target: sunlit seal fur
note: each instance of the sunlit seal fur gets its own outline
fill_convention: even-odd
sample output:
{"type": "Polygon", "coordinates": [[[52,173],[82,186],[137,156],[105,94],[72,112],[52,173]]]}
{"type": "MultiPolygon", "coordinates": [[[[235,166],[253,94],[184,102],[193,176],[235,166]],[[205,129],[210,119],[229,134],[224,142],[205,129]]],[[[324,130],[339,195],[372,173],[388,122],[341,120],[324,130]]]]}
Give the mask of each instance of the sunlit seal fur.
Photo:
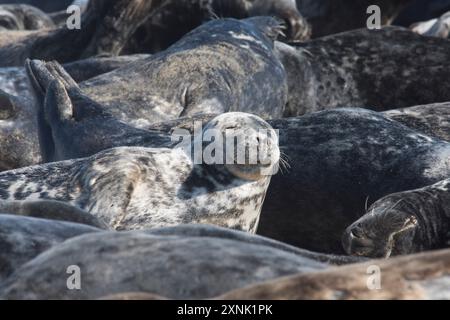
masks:
{"type": "Polygon", "coordinates": [[[255,232],[258,222],[260,212],[271,177],[277,171],[279,156],[278,137],[275,131],[263,120],[253,115],[240,113],[226,113],[211,120],[189,145],[183,144],[175,149],[125,148],[110,149],[88,158],[48,164],[0,173],[0,198],[7,200],[23,200],[46,199],[64,201],[81,208],[102,219],[114,229],[139,229],[188,223],[206,223],[248,231],[255,232]],[[222,151],[224,158],[209,159],[211,164],[200,161],[196,165],[194,160],[199,156],[198,146],[208,154],[211,144],[203,145],[207,141],[211,141],[211,130],[225,134],[225,141],[234,136],[238,137],[237,141],[245,142],[239,146],[245,153],[239,153],[234,140],[235,148],[222,151]],[[258,150],[258,159],[254,163],[251,153],[247,150],[258,150]],[[194,146],[191,151],[186,148],[194,146]],[[244,161],[240,160],[244,154],[244,161]]]}
{"type": "MultiPolygon", "coordinates": [[[[237,111],[253,113],[264,118],[277,118],[282,116],[287,97],[286,72],[274,52],[274,39],[279,35],[280,25],[278,21],[269,17],[257,17],[243,20],[227,19],[211,21],[194,30],[168,49],[147,59],[81,83],[79,88],[91,98],[106,108],[107,112],[124,122],[141,128],[155,123],[204,112],[219,113],[237,111]],[[133,85],[129,85],[132,78],[133,85]]],[[[31,81],[43,92],[48,85],[53,73],[65,73],[57,64],[32,61],[29,66],[31,81]]]]}
{"type": "Polygon", "coordinates": [[[371,206],[365,215],[351,225],[343,235],[343,245],[348,254],[372,257],[382,257],[387,258],[393,255],[408,254],[429,250],[444,248],[450,246],[450,178],[433,185],[419,189],[392,194],[380,199],[371,206]]]}
{"type": "Polygon", "coordinates": [[[6,299],[94,299],[125,292],[145,291],[176,299],[192,299],[209,298],[228,291],[282,276],[321,270],[333,264],[333,256],[320,255],[256,236],[210,226],[190,225],[148,231],[116,232],[104,232],[71,239],[39,256],[22,267],[0,286],[0,297],[6,299]],[[70,264],[79,266],[82,278],[82,290],[67,290],[67,268],[70,264]],[[321,262],[324,257],[329,262],[321,262]]]}
{"type": "Polygon", "coordinates": [[[36,30],[55,27],[55,26],[51,18],[40,10],[34,7],[26,5],[0,5],[0,31],[11,30],[36,30]]]}
{"type": "Polygon", "coordinates": [[[291,46],[276,41],[277,52],[288,74],[289,97],[284,116],[295,116],[327,109],[343,107],[360,107],[380,111],[426,104],[450,101],[450,85],[446,80],[450,75],[448,64],[450,57],[450,42],[445,39],[424,37],[416,34],[405,28],[393,27],[386,27],[379,30],[360,29],[326,37],[291,46]]]}

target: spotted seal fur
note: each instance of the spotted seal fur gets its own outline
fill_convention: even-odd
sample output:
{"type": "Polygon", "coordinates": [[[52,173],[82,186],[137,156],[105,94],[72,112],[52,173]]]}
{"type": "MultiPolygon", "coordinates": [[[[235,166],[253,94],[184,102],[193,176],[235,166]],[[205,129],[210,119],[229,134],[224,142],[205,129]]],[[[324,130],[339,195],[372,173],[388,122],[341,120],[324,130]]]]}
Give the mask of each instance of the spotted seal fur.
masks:
{"type": "Polygon", "coordinates": [[[195,164],[194,160],[198,153],[192,154],[184,146],[171,149],[158,149],[131,147],[110,149],[88,158],[48,164],[0,173],[0,198],[7,200],[23,200],[44,199],[64,201],[77,206],[102,219],[114,229],[138,229],[192,222],[216,224],[222,226],[255,232],[258,222],[261,208],[272,174],[277,169],[279,157],[278,137],[275,131],[263,120],[253,115],[240,113],[226,113],[215,118],[190,142],[193,150],[203,147],[202,141],[211,141],[206,135],[213,130],[224,132],[227,139],[237,135],[239,141],[244,141],[245,156],[241,164],[240,153],[222,154],[234,161],[217,164],[217,158],[212,159],[212,164],[195,164]],[[258,159],[254,164],[248,150],[259,150],[258,159]]]}
{"type": "Polygon", "coordinates": [[[450,101],[450,85],[445,81],[450,75],[448,64],[450,57],[450,42],[445,39],[423,37],[414,33],[407,29],[398,27],[385,27],[380,30],[359,29],[290,46],[276,41],[277,52],[288,74],[289,97],[284,116],[295,116],[331,108],[348,107],[360,107],[380,111],[426,104],[450,101]]]}

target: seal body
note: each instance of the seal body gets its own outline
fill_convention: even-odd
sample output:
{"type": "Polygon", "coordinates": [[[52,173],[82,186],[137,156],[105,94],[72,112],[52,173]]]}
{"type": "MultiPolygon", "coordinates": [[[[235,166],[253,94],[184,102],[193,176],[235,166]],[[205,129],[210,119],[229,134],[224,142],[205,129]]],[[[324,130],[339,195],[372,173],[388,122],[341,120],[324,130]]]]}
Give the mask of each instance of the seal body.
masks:
{"type": "Polygon", "coordinates": [[[375,112],[362,109],[337,109],[295,118],[270,121],[271,125],[279,131],[281,156],[288,160],[290,166],[284,174],[273,176],[263,208],[258,233],[300,247],[316,251],[342,253],[341,237],[345,229],[365,213],[365,208],[375,201],[392,193],[424,187],[447,178],[450,171],[450,151],[448,143],[424,135],[410,129],[375,112]]]}
{"type": "MultiPolygon", "coordinates": [[[[38,129],[36,122],[37,114],[35,104],[33,100],[32,89],[29,84],[24,67],[16,68],[0,68],[0,91],[3,90],[0,99],[0,171],[10,170],[15,168],[24,167],[41,163],[42,157],[39,148],[39,143],[37,135],[38,129]]],[[[114,58],[95,58],[79,61],[65,65],[68,72],[77,80],[85,80],[92,77],[146,57],[148,55],[134,55],[114,58]]]]}
{"type": "Polygon", "coordinates": [[[278,35],[279,25],[276,20],[267,17],[258,17],[243,20],[227,19],[211,21],[199,27],[184,37],[166,51],[156,54],[149,59],[114,71],[82,83],[79,87],[91,98],[106,107],[108,112],[120,120],[138,127],[142,127],[154,123],[199,113],[219,113],[237,111],[250,112],[265,118],[276,118],[282,116],[287,96],[286,72],[274,53],[273,39],[278,35]],[[135,82],[130,90],[130,79],[135,82]]]}
{"type": "Polygon", "coordinates": [[[156,53],[166,49],[180,39],[186,34],[204,23],[217,17],[243,19],[255,16],[273,16],[283,20],[287,27],[285,40],[292,42],[302,41],[308,39],[311,33],[311,29],[309,25],[299,12],[296,6],[295,0],[259,0],[255,1],[237,0],[174,0],[166,2],[156,10],[155,14],[148,18],[146,22],[139,28],[130,40],[125,48],[125,52],[149,52],[156,53]]]}
{"type": "Polygon", "coordinates": [[[0,282],[2,282],[22,265],[36,257],[41,253],[66,240],[86,233],[90,233],[100,231],[99,229],[79,224],[26,217],[0,214],[0,282]]]}
{"type": "Polygon", "coordinates": [[[325,269],[329,264],[316,260],[313,253],[293,248],[281,243],[276,244],[263,238],[231,230],[226,230],[214,227],[190,225],[151,231],[109,232],[82,236],[65,242],[26,264],[0,286],[0,296],[5,299],[17,298],[22,299],[94,299],[119,293],[127,292],[146,291],[170,298],[179,299],[198,299],[212,297],[237,288],[286,275],[296,274],[325,269]],[[67,290],[66,282],[67,276],[65,272],[68,265],[80,266],[83,275],[82,290],[67,290]],[[49,284],[44,278],[51,277],[57,279],[61,276],[63,280],[49,284]],[[130,274],[139,276],[130,278],[130,274]]]}
{"type": "MultiPolygon", "coordinates": [[[[365,263],[350,265],[323,271],[285,277],[233,291],[215,298],[219,300],[326,300],[415,300],[448,300],[450,296],[447,289],[450,282],[448,274],[450,267],[450,250],[443,250],[434,252],[430,252],[385,260],[372,260],[365,263]],[[379,267],[382,272],[381,289],[368,290],[367,273],[378,269],[374,266],[379,267]]],[[[378,288],[374,283],[373,288],[378,288]]]]}
{"type": "MultiPolygon", "coordinates": [[[[138,229],[194,222],[215,224],[221,226],[254,232],[257,226],[262,203],[271,178],[272,169],[276,169],[279,157],[278,137],[268,124],[256,116],[236,113],[228,113],[213,119],[204,130],[218,130],[224,132],[230,128],[230,133],[242,131],[249,138],[245,145],[251,148],[265,148],[265,156],[270,157],[271,163],[261,162],[253,164],[247,154],[244,162],[223,163],[213,162],[207,164],[193,160],[193,155],[183,147],[170,149],[130,148],[110,149],[89,158],[53,163],[6,172],[0,175],[0,197],[5,200],[25,200],[44,199],[64,201],[79,207],[102,219],[114,229],[138,229]]],[[[230,150],[229,154],[233,157],[239,155],[230,150]]],[[[203,137],[201,133],[196,139],[203,137]]]]}
{"type": "Polygon", "coordinates": [[[446,179],[435,184],[419,189],[392,194],[385,197],[374,203],[365,215],[348,227],[343,236],[343,245],[348,254],[372,257],[382,257],[387,258],[393,255],[408,254],[447,247],[450,242],[450,179],[446,179]]]}
{"type": "Polygon", "coordinates": [[[386,27],[380,30],[372,30],[364,29],[351,31],[314,40],[293,46],[277,43],[278,53],[288,73],[289,96],[285,116],[295,116],[330,108],[347,107],[363,107],[379,111],[447,101],[450,100],[449,91],[445,89],[450,70],[447,63],[449,58],[450,44],[446,39],[426,38],[399,27],[386,27]],[[391,90],[394,85],[397,90],[391,90]]]}
{"type": "Polygon", "coordinates": [[[431,137],[433,137],[450,142],[450,103],[446,102],[447,103],[439,103],[392,110],[384,112],[383,114],[391,119],[399,122],[408,127],[431,137]]]}
{"type": "Polygon", "coordinates": [[[0,5],[0,31],[9,30],[36,30],[48,28],[54,28],[55,26],[53,22],[50,17],[38,9],[34,7],[26,5],[0,5]]]}

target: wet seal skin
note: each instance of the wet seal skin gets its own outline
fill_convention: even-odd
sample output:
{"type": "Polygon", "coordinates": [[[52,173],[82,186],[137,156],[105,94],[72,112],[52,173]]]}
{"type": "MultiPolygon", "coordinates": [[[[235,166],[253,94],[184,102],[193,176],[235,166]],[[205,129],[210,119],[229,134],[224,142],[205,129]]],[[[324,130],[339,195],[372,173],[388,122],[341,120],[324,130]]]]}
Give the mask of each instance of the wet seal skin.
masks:
{"type": "Polygon", "coordinates": [[[391,256],[408,254],[448,247],[450,243],[450,179],[446,179],[433,185],[419,189],[392,194],[380,199],[371,206],[365,215],[348,227],[343,236],[343,246],[348,254],[362,256],[380,258],[387,258],[391,256]]]}
{"type": "Polygon", "coordinates": [[[448,64],[450,57],[450,43],[445,39],[423,37],[414,33],[407,29],[398,27],[386,27],[379,30],[360,29],[330,36],[291,46],[278,42],[276,44],[278,54],[288,74],[289,97],[284,116],[295,116],[332,108],[347,107],[361,107],[379,111],[450,101],[450,86],[446,80],[450,75],[448,64]]]}
{"type": "MultiPolygon", "coordinates": [[[[212,224],[251,232],[255,232],[259,219],[259,215],[272,174],[277,171],[279,158],[278,137],[275,131],[263,120],[256,116],[242,113],[226,113],[211,120],[191,142],[191,149],[196,150],[197,139],[209,139],[204,135],[213,130],[226,133],[226,137],[237,137],[237,141],[245,141],[246,150],[262,150],[256,163],[251,163],[251,156],[247,151],[243,163],[238,162],[240,158],[239,152],[234,152],[230,155],[233,162],[203,164],[197,164],[196,160],[197,154],[190,154],[183,145],[173,149],[126,147],[106,150],[91,157],[41,165],[0,173],[0,198],[7,200],[26,200],[47,199],[67,202],[84,210],[103,220],[112,228],[119,230],[139,229],[195,222],[212,224]]],[[[208,145],[201,145],[200,151],[207,152],[208,145]]]]}
{"type": "MultiPolygon", "coordinates": [[[[257,17],[243,20],[227,19],[211,21],[197,28],[167,50],[151,57],[81,83],[80,87],[82,91],[105,108],[107,112],[119,120],[140,128],[156,123],[198,113],[219,113],[237,111],[253,113],[264,118],[279,118],[283,113],[287,97],[286,72],[274,52],[274,41],[278,37],[281,26],[278,20],[268,17],[257,17]]],[[[41,93],[41,99],[54,75],[66,73],[57,64],[33,61],[27,64],[31,81],[41,93]]]]}
{"type": "Polygon", "coordinates": [[[22,265],[26,263],[45,251],[58,244],[70,238],[89,233],[101,231],[100,229],[80,224],[66,222],[3,214],[5,211],[2,210],[0,216],[0,283],[2,282],[22,265]]]}
{"type": "MultiPolygon", "coordinates": [[[[317,259],[320,255],[260,237],[232,230],[203,225],[187,225],[146,231],[118,232],[104,232],[82,236],[67,241],[49,250],[21,267],[6,281],[0,285],[0,297],[4,299],[97,299],[126,292],[144,291],[175,299],[195,299],[210,298],[238,288],[283,276],[322,270],[333,264],[317,259]],[[68,265],[78,265],[82,273],[82,290],[67,290],[66,282],[67,276],[65,272],[68,265]],[[50,283],[47,278],[56,279],[50,283]]],[[[335,258],[328,256],[329,261],[335,258]]]]}

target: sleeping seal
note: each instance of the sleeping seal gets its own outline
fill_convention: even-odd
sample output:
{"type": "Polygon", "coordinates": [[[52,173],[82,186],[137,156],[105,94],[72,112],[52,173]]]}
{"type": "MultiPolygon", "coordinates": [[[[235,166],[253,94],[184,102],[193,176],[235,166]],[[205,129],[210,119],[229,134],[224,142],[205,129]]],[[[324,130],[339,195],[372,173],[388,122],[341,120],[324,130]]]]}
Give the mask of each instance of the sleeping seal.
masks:
{"type": "Polygon", "coordinates": [[[379,258],[387,258],[392,255],[409,254],[427,250],[439,249],[450,246],[450,179],[446,179],[433,185],[410,191],[401,192],[389,195],[377,201],[368,209],[367,213],[347,228],[343,236],[343,244],[347,254],[379,258]]]}
{"type": "Polygon", "coordinates": [[[271,177],[277,171],[279,158],[278,137],[276,133],[266,122],[254,115],[239,113],[226,113],[213,119],[190,141],[185,139],[173,149],[129,148],[125,147],[107,150],[88,158],[48,164],[0,173],[0,198],[7,200],[25,200],[46,199],[64,201],[81,208],[102,219],[111,227],[118,230],[138,229],[195,222],[215,224],[221,226],[254,232],[258,224],[260,212],[271,177]],[[223,143],[206,144],[218,135],[223,136],[223,143]]]}

